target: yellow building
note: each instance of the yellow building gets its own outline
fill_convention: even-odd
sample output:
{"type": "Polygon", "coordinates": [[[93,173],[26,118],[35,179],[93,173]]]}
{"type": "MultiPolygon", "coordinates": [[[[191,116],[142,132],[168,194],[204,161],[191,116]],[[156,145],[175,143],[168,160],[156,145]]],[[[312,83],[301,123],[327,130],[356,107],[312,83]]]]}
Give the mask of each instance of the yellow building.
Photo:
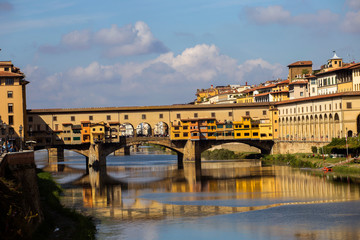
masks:
{"type": "Polygon", "coordinates": [[[276,84],[276,85],[272,90],[271,94],[273,97],[272,101],[281,101],[288,100],[289,98],[289,80],[285,80],[276,84]]]}
{"type": "Polygon", "coordinates": [[[0,138],[3,140],[9,140],[11,143],[19,145],[20,139],[24,139],[26,137],[27,133],[23,126],[27,126],[26,121],[26,86],[28,83],[24,78],[24,74],[20,70],[20,69],[14,66],[11,61],[0,61],[0,130],[0,138]]]}
{"type": "Polygon", "coordinates": [[[213,87],[213,85],[211,85],[211,88],[207,89],[197,89],[197,93],[196,94],[197,98],[196,103],[200,103],[208,99],[208,98],[216,95],[220,93],[219,92],[218,89],[213,87]]]}
{"type": "Polygon", "coordinates": [[[103,144],[106,140],[105,135],[107,125],[103,122],[99,122],[99,123],[90,124],[90,140],[91,144],[102,142],[103,144]]]}

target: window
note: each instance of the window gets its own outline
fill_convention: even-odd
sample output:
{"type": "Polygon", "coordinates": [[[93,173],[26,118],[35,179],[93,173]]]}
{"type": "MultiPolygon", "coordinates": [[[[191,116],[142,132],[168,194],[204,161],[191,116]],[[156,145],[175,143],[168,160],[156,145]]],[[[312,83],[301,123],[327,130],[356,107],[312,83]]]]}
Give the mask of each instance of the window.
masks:
{"type": "Polygon", "coordinates": [[[75,116],[71,116],[71,121],[75,121],[75,116]]]}
{"type": "Polygon", "coordinates": [[[8,115],[8,123],[9,125],[13,125],[14,123],[14,116],[10,115],[9,117],[8,115]]]}
{"type": "Polygon", "coordinates": [[[53,116],[53,121],[57,121],[57,116],[53,116]]]}
{"type": "Polygon", "coordinates": [[[187,130],[188,128],[188,126],[183,126],[183,130],[187,130]]]}
{"type": "Polygon", "coordinates": [[[183,137],[188,137],[188,133],[183,133],[183,137]]]}
{"type": "Polygon", "coordinates": [[[142,114],[142,119],[146,119],[146,114],[142,114]]]}
{"type": "Polygon", "coordinates": [[[9,103],[8,106],[8,113],[13,113],[13,103],[9,103]]]}
{"type": "Polygon", "coordinates": [[[124,119],[126,120],[130,119],[128,117],[128,115],[124,115],[124,119]]]}
{"type": "Polygon", "coordinates": [[[329,110],[331,110],[331,104],[329,104],[329,110]]]}
{"type": "Polygon", "coordinates": [[[263,110],[263,115],[266,115],[267,113],[267,111],[265,110],[263,110]]]}
{"type": "Polygon", "coordinates": [[[179,114],[176,114],[176,118],[180,119],[181,118],[181,114],[177,113],[179,114]]]}
{"type": "Polygon", "coordinates": [[[251,134],[247,133],[244,133],[244,136],[249,136],[251,134]]]}
{"type": "Polygon", "coordinates": [[[352,107],[352,102],[347,102],[347,106],[346,104],[347,108],[347,109],[351,109],[352,107]]]}
{"type": "Polygon", "coordinates": [[[59,125],[57,124],[55,124],[55,130],[59,130],[59,125]]]}
{"type": "Polygon", "coordinates": [[[175,134],[175,137],[179,137],[180,135],[179,134],[175,134]]]}
{"type": "Polygon", "coordinates": [[[162,119],[163,118],[163,114],[159,114],[159,118],[162,119]]]}
{"type": "Polygon", "coordinates": [[[253,132],[253,136],[258,136],[258,132],[253,132]]]}
{"type": "Polygon", "coordinates": [[[248,111],[246,111],[246,116],[249,116],[250,114],[250,112],[248,111]]]}
{"type": "Polygon", "coordinates": [[[303,92],[300,92],[300,96],[303,96],[303,92]]]}
{"type": "Polygon", "coordinates": [[[107,120],[111,120],[111,115],[107,115],[106,119],[107,117],[107,120]]]}
{"type": "Polygon", "coordinates": [[[9,98],[13,98],[13,91],[8,91],[7,94],[8,99],[9,98]]]}
{"type": "Polygon", "coordinates": [[[14,79],[12,78],[9,78],[5,79],[5,85],[14,85],[14,79]]]}
{"type": "Polygon", "coordinates": [[[339,109],[342,109],[342,103],[339,103],[339,109]]]}
{"type": "Polygon", "coordinates": [[[232,112],[228,112],[228,116],[231,117],[233,116],[233,113],[232,112]]]}
{"type": "Polygon", "coordinates": [[[89,121],[92,121],[93,120],[93,116],[89,116],[89,121]]]}
{"type": "Polygon", "coordinates": [[[198,113],[194,113],[194,118],[197,118],[198,117],[198,113]]]}
{"type": "Polygon", "coordinates": [[[212,112],[211,115],[211,117],[215,118],[216,116],[215,112],[212,112]]]}
{"type": "Polygon", "coordinates": [[[33,122],[33,117],[31,115],[28,119],[29,122],[33,122]]]}

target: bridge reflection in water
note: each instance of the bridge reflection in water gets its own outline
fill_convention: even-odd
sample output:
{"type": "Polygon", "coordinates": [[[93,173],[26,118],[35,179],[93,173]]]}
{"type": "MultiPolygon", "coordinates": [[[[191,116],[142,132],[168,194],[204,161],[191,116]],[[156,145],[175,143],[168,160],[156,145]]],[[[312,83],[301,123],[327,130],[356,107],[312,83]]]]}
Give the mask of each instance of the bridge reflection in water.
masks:
{"type": "Polygon", "coordinates": [[[69,171],[79,177],[67,185],[64,201],[65,206],[75,207],[80,205],[84,208],[89,209],[91,215],[98,217],[106,217],[125,220],[158,219],[182,217],[195,217],[234,213],[265,209],[285,205],[322,203],[339,202],[360,199],[360,190],[357,185],[335,184],[309,172],[295,170],[285,167],[259,167],[257,161],[253,162],[241,162],[203,163],[201,172],[201,176],[197,176],[194,167],[189,163],[184,165],[184,169],[178,170],[176,165],[164,166],[146,166],[138,167],[116,166],[103,168],[98,171],[90,168],[88,174],[83,174],[84,170],[78,170],[65,167],[59,170],[65,172],[69,171]]]}

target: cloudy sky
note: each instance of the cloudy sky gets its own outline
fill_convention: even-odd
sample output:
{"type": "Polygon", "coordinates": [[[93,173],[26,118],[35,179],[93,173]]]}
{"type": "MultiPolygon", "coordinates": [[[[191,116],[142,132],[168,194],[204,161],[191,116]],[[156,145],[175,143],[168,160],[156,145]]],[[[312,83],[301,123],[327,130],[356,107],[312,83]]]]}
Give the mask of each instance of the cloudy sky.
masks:
{"type": "Polygon", "coordinates": [[[330,58],[334,49],[345,62],[354,61],[360,62],[360,0],[272,0],[184,0],[180,1],[164,0],[108,0],[100,1],[78,0],[74,1],[60,0],[0,0],[0,60],[12,60],[14,64],[22,69],[30,83],[27,89],[28,108],[93,107],[160,105],[190,102],[194,100],[196,89],[207,88],[211,85],[246,84],[256,84],[269,80],[287,77],[287,65],[298,60],[312,60],[316,69],[330,58]]]}

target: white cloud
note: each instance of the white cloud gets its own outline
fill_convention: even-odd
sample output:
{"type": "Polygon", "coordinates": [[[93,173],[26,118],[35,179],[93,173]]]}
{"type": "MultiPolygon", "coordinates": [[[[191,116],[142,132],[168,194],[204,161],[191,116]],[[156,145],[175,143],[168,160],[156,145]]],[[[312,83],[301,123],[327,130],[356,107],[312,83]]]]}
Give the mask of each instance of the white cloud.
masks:
{"type": "Polygon", "coordinates": [[[103,51],[104,56],[111,58],[121,56],[139,55],[155,53],[163,53],[168,51],[165,45],[154,37],[150,29],[147,24],[141,21],[137,21],[134,25],[128,25],[121,27],[119,27],[115,24],[108,28],[101,29],[95,33],[88,30],[77,30],[63,35],[60,44],[54,46],[48,45],[40,46],[39,51],[46,53],[54,53],[65,52],[71,50],[83,50],[95,46],[100,47],[103,51]]]}
{"type": "Polygon", "coordinates": [[[348,12],[345,16],[345,18],[341,26],[342,26],[342,28],[345,32],[356,33],[360,33],[360,11],[356,12],[348,12]]]}
{"type": "Polygon", "coordinates": [[[328,10],[320,10],[315,13],[309,14],[300,14],[296,16],[292,15],[290,11],[286,10],[281,6],[269,6],[267,7],[250,7],[246,9],[246,15],[248,19],[258,25],[275,24],[285,25],[290,24],[295,24],[301,26],[309,26],[324,27],[333,23],[336,23],[339,18],[339,15],[328,10]]]}
{"type": "Polygon", "coordinates": [[[239,65],[236,60],[226,55],[221,54],[218,48],[214,45],[202,44],[186,49],[180,55],[175,55],[171,52],[163,54],[154,59],[138,63],[131,62],[127,63],[116,63],[112,65],[103,65],[98,62],[94,62],[84,67],[76,67],[67,71],[50,75],[40,75],[40,69],[36,67],[29,67],[25,69],[31,88],[29,88],[29,104],[33,107],[39,108],[60,107],[86,107],[138,105],[160,105],[189,102],[195,98],[195,92],[197,88],[205,88],[211,85],[244,84],[246,81],[253,85],[254,79],[263,81],[270,80],[273,76],[280,77],[286,76],[286,68],[278,64],[272,64],[262,59],[249,60],[239,65]]]}
{"type": "Polygon", "coordinates": [[[360,0],[347,0],[346,2],[348,6],[352,8],[353,9],[360,9],[360,0]]]}
{"type": "Polygon", "coordinates": [[[86,30],[81,30],[83,31],[74,31],[64,35],[61,40],[61,45],[63,45],[68,47],[72,49],[85,49],[90,47],[91,35],[90,31],[86,30]]]}
{"type": "Polygon", "coordinates": [[[264,7],[258,7],[250,8],[250,7],[246,9],[246,13],[249,19],[253,21],[257,24],[261,24],[282,23],[287,23],[287,21],[291,19],[291,14],[288,10],[284,10],[282,6],[270,6],[266,8],[264,7]]]}

